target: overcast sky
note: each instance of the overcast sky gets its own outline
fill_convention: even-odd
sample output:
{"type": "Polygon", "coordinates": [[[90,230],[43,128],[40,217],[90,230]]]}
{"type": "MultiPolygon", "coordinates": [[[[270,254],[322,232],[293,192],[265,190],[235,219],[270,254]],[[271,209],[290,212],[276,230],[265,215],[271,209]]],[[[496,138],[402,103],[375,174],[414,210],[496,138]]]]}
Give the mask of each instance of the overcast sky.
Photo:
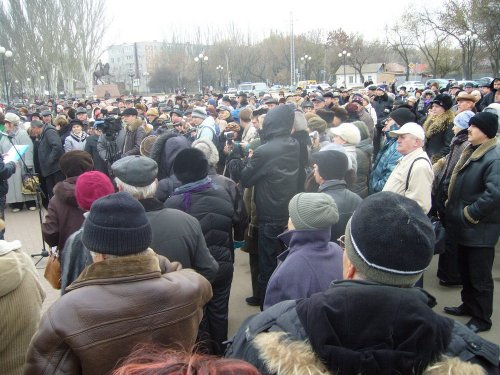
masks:
{"type": "MultiPolygon", "coordinates": [[[[288,33],[290,29],[290,13],[293,12],[295,34],[299,34],[316,29],[332,30],[340,27],[349,32],[359,32],[369,39],[384,38],[385,25],[393,23],[416,0],[348,0],[306,1],[289,0],[285,1],[273,0],[220,1],[194,0],[185,1],[145,0],[107,0],[106,4],[111,22],[104,43],[105,47],[115,44],[154,40],[165,40],[170,41],[174,32],[180,35],[188,36],[198,25],[203,31],[209,24],[215,29],[223,29],[232,22],[246,35],[250,31],[253,39],[258,40],[269,34],[270,29],[288,33]]],[[[442,0],[432,1],[435,7],[442,3],[442,0]]]]}

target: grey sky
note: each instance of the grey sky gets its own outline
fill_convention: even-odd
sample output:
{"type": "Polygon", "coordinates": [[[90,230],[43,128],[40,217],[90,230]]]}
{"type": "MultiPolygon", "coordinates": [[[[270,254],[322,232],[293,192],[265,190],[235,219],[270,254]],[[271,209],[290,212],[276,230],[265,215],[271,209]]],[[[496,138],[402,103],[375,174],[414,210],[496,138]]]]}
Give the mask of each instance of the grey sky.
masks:
{"type": "MultiPolygon", "coordinates": [[[[191,0],[186,1],[144,0],[106,0],[108,15],[112,21],[104,42],[104,46],[115,44],[152,40],[171,40],[174,32],[186,41],[191,36],[198,25],[202,32],[211,26],[215,30],[224,30],[231,22],[244,34],[251,33],[252,39],[259,40],[268,35],[270,30],[276,30],[288,33],[290,26],[290,11],[294,16],[294,27],[297,34],[316,29],[331,30],[341,27],[349,32],[359,32],[369,39],[384,39],[384,29],[386,24],[392,24],[411,4],[415,4],[415,0],[357,0],[299,1],[295,0],[281,1],[272,0],[224,1],[191,0]]],[[[431,2],[436,6],[442,5],[442,0],[431,2]]]]}

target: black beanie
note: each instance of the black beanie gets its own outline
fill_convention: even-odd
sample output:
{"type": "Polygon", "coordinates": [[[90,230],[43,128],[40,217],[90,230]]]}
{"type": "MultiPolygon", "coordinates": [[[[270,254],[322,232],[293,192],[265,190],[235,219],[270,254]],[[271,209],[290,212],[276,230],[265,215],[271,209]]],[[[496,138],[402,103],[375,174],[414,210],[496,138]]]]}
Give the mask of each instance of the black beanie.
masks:
{"type": "Polygon", "coordinates": [[[178,153],[174,161],[173,168],[174,173],[178,180],[183,184],[194,182],[205,178],[208,174],[208,161],[204,153],[200,150],[196,148],[187,148],[178,153]]]}
{"type": "Polygon", "coordinates": [[[314,154],[312,156],[313,163],[318,166],[318,172],[321,177],[326,180],[330,180],[334,179],[343,180],[348,169],[348,158],[346,154],[340,151],[332,150],[324,150],[326,151],[321,151],[314,154]]]}
{"type": "Polygon", "coordinates": [[[453,102],[451,96],[447,94],[438,94],[431,102],[437,104],[445,109],[445,110],[449,110],[453,106],[453,102]]]}
{"type": "Polygon", "coordinates": [[[473,116],[469,121],[469,126],[473,125],[482,131],[489,139],[495,138],[498,130],[498,117],[496,114],[489,112],[480,112],[473,116]]]}
{"type": "Polygon", "coordinates": [[[88,152],[80,150],[74,150],[65,153],[60,157],[59,164],[62,172],[66,177],[66,178],[78,176],[86,172],[93,170],[93,161],[91,156],[88,152]]]}
{"type": "Polygon", "coordinates": [[[89,214],[84,223],[82,241],[86,248],[97,253],[124,256],[138,253],[144,251],[150,246],[152,239],[152,230],[144,209],[142,205],[128,193],[124,192],[117,193],[105,196],[95,201],[92,205],[89,214]]]}
{"type": "Polygon", "coordinates": [[[414,122],[416,121],[416,117],[414,113],[412,113],[409,109],[405,108],[399,108],[389,113],[389,117],[393,119],[400,127],[409,122],[414,122]]]}
{"type": "Polygon", "coordinates": [[[430,263],[434,253],[435,234],[430,220],[417,203],[413,200],[392,192],[379,192],[364,199],[355,211],[347,225],[346,230],[345,250],[349,259],[359,272],[369,280],[384,284],[398,286],[412,286],[421,276],[430,263]]]}

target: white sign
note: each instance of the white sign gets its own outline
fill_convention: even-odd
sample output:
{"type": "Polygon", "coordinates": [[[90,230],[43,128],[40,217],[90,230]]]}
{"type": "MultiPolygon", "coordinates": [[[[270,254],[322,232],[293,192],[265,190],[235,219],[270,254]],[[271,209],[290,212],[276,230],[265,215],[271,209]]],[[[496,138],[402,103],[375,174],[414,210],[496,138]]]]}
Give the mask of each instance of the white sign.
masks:
{"type": "Polygon", "coordinates": [[[133,82],[133,86],[135,87],[139,87],[140,85],[140,79],[134,79],[133,82]]]}

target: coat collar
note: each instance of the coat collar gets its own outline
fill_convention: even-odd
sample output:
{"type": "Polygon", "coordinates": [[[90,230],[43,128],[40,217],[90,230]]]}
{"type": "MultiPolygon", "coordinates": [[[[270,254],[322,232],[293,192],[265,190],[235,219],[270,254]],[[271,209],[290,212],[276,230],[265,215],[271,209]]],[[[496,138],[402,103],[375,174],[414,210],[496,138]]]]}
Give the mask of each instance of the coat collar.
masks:
{"type": "Polygon", "coordinates": [[[160,261],[152,249],[148,249],[148,254],[137,256],[125,256],[117,258],[107,259],[103,261],[91,264],[84,269],[80,275],[66,290],[69,291],[91,285],[100,285],[113,284],[150,279],[160,277],[162,272],[160,266],[160,261]]]}
{"type": "Polygon", "coordinates": [[[139,202],[144,208],[146,212],[163,210],[164,206],[163,205],[158,199],[154,198],[145,198],[147,199],[143,199],[139,200],[139,202]]]}
{"type": "Polygon", "coordinates": [[[331,179],[333,180],[327,180],[322,184],[318,187],[318,192],[322,192],[326,190],[339,190],[344,189],[347,187],[347,183],[343,180],[331,179]]]}
{"type": "MultiPolygon", "coordinates": [[[[490,150],[496,147],[497,145],[497,137],[490,139],[475,149],[470,157],[470,161],[475,161],[481,158],[490,150]]],[[[468,144],[467,148],[473,148],[473,146],[468,144]]]]}

